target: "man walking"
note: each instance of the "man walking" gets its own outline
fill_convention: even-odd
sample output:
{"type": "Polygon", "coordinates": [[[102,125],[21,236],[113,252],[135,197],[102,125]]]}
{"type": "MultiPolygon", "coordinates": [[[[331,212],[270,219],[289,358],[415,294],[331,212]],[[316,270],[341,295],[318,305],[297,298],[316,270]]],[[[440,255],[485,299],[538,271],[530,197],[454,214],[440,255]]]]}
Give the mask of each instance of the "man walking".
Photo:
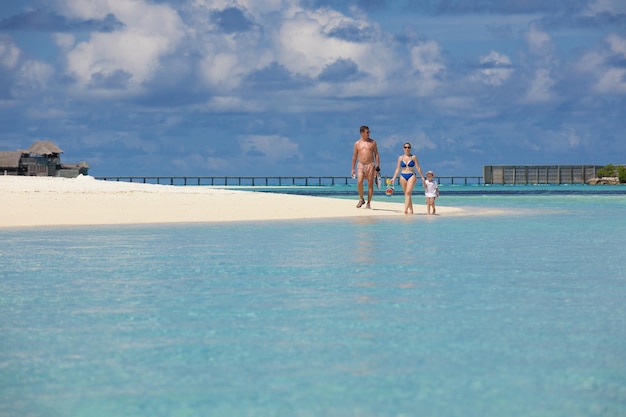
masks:
{"type": "Polygon", "coordinates": [[[375,178],[378,170],[380,172],[380,159],[377,147],[376,141],[369,137],[370,129],[366,126],[360,126],[360,133],[361,137],[354,143],[354,151],[352,159],[352,177],[355,177],[355,166],[358,158],[357,173],[357,185],[359,196],[359,201],[356,207],[359,208],[365,204],[363,183],[364,179],[368,182],[368,196],[367,203],[365,207],[369,209],[373,194],[375,178]]]}

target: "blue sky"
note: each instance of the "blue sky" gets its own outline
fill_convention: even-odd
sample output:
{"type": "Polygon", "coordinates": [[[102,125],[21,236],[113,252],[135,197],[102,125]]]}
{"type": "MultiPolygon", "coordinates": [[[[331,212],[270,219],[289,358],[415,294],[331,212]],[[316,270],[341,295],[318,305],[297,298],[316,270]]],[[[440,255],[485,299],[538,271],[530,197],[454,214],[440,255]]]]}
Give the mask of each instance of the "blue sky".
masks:
{"type": "Polygon", "coordinates": [[[91,175],[197,175],[288,176],[349,175],[352,147],[362,125],[368,125],[379,145],[384,175],[392,173],[403,142],[410,141],[422,167],[442,175],[482,175],[482,165],[519,164],[626,164],[626,3],[622,0],[388,0],[3,0],[0,10],[0,150],[27,149],[35,140],[51,140],[64,150],[63,162],[88,161],[91,175]]]}

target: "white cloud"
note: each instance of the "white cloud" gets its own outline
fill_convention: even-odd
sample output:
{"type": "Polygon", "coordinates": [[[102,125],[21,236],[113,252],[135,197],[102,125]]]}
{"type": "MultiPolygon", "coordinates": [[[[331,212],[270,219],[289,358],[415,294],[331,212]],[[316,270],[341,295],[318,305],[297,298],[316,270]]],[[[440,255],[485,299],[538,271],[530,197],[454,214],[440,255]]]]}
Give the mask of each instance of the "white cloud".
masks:
{"type": "Polygon", "coordinates": [[[82,19],[103,19],[110,11],[111,7],[111,3],[115,3],[115,1],[106,0],[94,1],[68,0],[57,0],[57,2],[59,9],[69,14],[70,16],[82,19]]]}
{"type": "Polygon", "coordinates": [[[499,111],[490,106],[481,105],[480,101],[475,97],[471,96],[453,95],[447,95],[440,98],[432,98],[432,107],[438,109],[441,115],[451,116],[456,117],[473,118],[477,119],[481,118],[496,117],[499,111]]]}
{"type": "MultiPolygon", "coordinates": [[[[419,131],[415,134],[394,134],[383,138],[377,141],[378,146],[381,151],[386,149],[387,153],[397,151],[398,156],[402,154],[402,145],[407,142],[411,143],[413,152],[416,152],[422,149],[435,149],[436,145],[428,135],[422,131],[419,131]]],[[[394,164],[396,160],[394,159],[394,164]]]]}
{"type": "Polygon", "coordinates": [[[224,158],[214,157],[208,157],[204,154],[197,153],[193,153],[172,159],[171,163],[176,169],[176,171],[184,174],[193,173],[204,170],[209,170],[212,172],[228,172],[229,169],[232,169],[232,161],[224,158]]]}
{"type": "Polygon", "coordinates": [[[599,68],[603,66],[606,58],[606,54],[599,51],[594,50],[585,54],[577,63],[577,67],[579,71],[590,73],[596,72],[599,68]]]}
{"type": "MultiPolygon", "coordinates": [[[[62,14],[81,19],[102,19],[111,14],[125,26],[117,31],[92,33],[86,41],[78,42],[69,34],[56,34],[54,38],[57,44],[66,51],[66,72],[75,79],[80,90],[103,96],[115,96],[139,93],[158,72],[169,72],[171,78],[177,73],[194,74],[192,66],[196,65],[200,88],[210,87],[211,92],[226,96],[239,87],[243,79],[256,70],[265,69],[275,61],[297,77],[302,76],[314,79],[330,65],[340,60],[356,63],[355,76],[348,81],[318,84],[308,91],[317,96],[332,94],[338,96],[368,95],[373,96],[390,90],[390,74],[401,72],[400,67],[405,61],[394,54],[392,47],[379,28],[365,17],[353,18],[329,8],[310,10],[302,8],[297,1],[194,0],[182,5],[187,20],[183,22],[175,10],[166,5],[152,4],[144,0],[103,0],[99,1],[59,0],[62,14]],[[211,18],[212,13],[227,7],[240,8],[252,25],[243,32],[225,33],[217,28],[211,18]],[[170,54],[179,56],[178,62],[187,62],[186,71],[169,71],[163,58],[170,54]]],[[[422,72],[415,90],[432,91],[435,83],[429,75],[422,72]]]]}
{"type": "Polygon", "coordinates": [[[557,82],[558,78],[556,74],[559,67],[558,59],[554,55],[554,45],[549,35],[545,32],[540,30],[533,24],[524,35],[530,54],[531,61],[529,71],[531,77],[526,95],[523,99],[524,102],[528,103],[547,102],[556,98],[552,89],[557,82]]]}
{"type": "Polygon", "coordinates": [[[626,94],[626,69],[621,66],[616,66],[612,64],[612,60],[619,61],[623,61],[626,57],[626,40],[618,35],[614,34],[610,34],[605,40],[608,48],[594,50],[584,55],[578,63],[577,67],[581,72],[591,74],[595,81],[593,87],[594,91],[601,94],[626,94]]]}
{"type": "Polygon", "coordinates": [[[473,78],[478,80],[488,85],[495,86],[499,86],[513,75],[514,70],[511,66],[511,59],[507,56],[494,51],[489,51],[491,52],[487,55],[479,57],[479,62],[482,68],[476,71],[473,78]]]}
{"type": "Polygon", "coordinates": [[[60,47],[65,50],[68,50],[72,48],[75,44],[76,39],[74,35],[66,33],[55,33],[54,35],[53,33],[53,38],[56,44],[60,47]]]}
{"type": "Polygon", "coordinates": [[[255,101],[251,100],[247,100],[243,98],[230,96],[216,96],[210,98],[207,103],[203,106],[202,110],[220,113],[220,112],[235,111],[244,111],[252,113],[256,113],[264,110],[268,110],[267,108],[269,104],[265,101],[259,100],[255,101]]]}
{"type": "Polygon", "coordinates": [[[616,93],[626,94],[626,70],[622,68],[609,68],[602,74],[598,78],[596,86],[596,90],[601,93],[615,94],[616,93]]]}
{"type": "Polygon", "coordinates": [[[221,10],[230,7],[243,8],[255,14],[264,14],[279,11],[289,7],[295,7],[299,1],[290,0],[284,1],[286,0],[190,0],[192,7],[210,8],[211,9],[221,10]]]}
{"type": "Polygon", "coordinates": [[[386,150],[391,152],[396,151],[400,152],[402,144],[408,141],[406,135],[401,135],[396,134],[390,135],[385,137],[381,139],[376,139],[378,147],[380,151],[386,150]]]}
{"type": "Polygon", "coordinates": [[[306,75],[312,78],[317,77],[326,66],[333,63],[339,59],[350,60],[357,64],[359,71],[369,74],[378,79],[384,79],[392,62],[391,56],[388,46],[380,40],[382,35],[379,28],[369,21],[353,19],[331,9],[320,9],[313,11],[301,9],[290,9],[284,15],[283,22],[278,32],[274,33],[274,41],[279,62],[291,71],[295,73],[306,75]],[[356,39],[348,39],[338,34],[344,31],[353,34],[356,39]]]}
{"type": "Polygon", "coordinates": [[[0,38],[0,66],[4,67],[8,69],[12,69],[16,67],[20,57],[20,50],[10,39],[6,39],[0,38]]]}
{"type": "Polygon", "coordinates": [[[425,132],[421,131],[416,134],[414,139],[410,141],[414,149],[414,150],[429,149],[437,149],[436,143],[425,133],[425,132]]]}
{"type": "Polygon", "coordinates": [[[441,83],[440,78],[444,73],[446,69],[442,54],[441,46],[436,41],[427,41],[412,47],[410,51],[411,67],[415,74],[412,84],[419,95],[426,95],[432,93],[441,83]]]}
{"type": "Polygon", "coordinates": [[[582,140],[574,129],[570,127],[566,127],[564,133],[563,133],[567,139],[567,142],[571,148],[575,148],[581,145],[582,144],[582,140]]]}
{"type": "MultiPolygon", "coordinates": [[[[121,74],[127,74],[128,86],[137,88],[143,83],[151,79],[159,65],[159,60],[166,54],[172,52],[184,36],[184,27],[176,11],[165,5],[150,4],[142,0],[129,1],[123,0],[107,0],[90,2],[74,0],[67,0],[62,3],[67,15],[84,19],[101,19],[111,13],[126,26],[122,29],[109,33],[93,33],[87,41],[79,42],[66,55],[67,71],[75,77],[81,87],[88,87],[98,77],[102,80],[121,74]]],[[[66,45],[68,40],[57,36],[57,41],[66,45]]]]}
{"type": "Polygon", "coordinates": [[[312,78],[318,76],[325,66],[332,63],[338,58],[357,58],[363,53],[362,46],[336,38],[328,38],[324,33],[325,26],[341,21],[341,16],[336,12],[329,13],[324,11],[309,11],[299,10],[296,14],[285,19],[280,29],[275,35],[275,39],[280,62],[293,72],[306,75],[312,78]]]}
{"type": "Polygon", "coordinates": [[[49,103],[43,103],[36,107],[34,106],[28,109],[27,114],[28,118],[34,120],[38,119],[45,120],[43,119],[54,120],[61,120],[70,116],[70,113],[64,109],[55,108],[49,107],[49,103]]]}
{"type": "Polygon", "coordinates": [[[52,78],[54,74],[54,68],[45,62],[32,60],[27,60],[21,65],[17,75],[16,89],[21,94],[37,93],[46,89],[49,82],[52,78]]]}
{"type": "MultiPolygon", "coordinates": [[[[231,170],[233,165],[232,161],[224,158],[214,157],[207,157],[203,162],[204,166],[200,165],[198,168],[203,169],[207,167],[215,172],[227,172],[230,168],[231,170]]],[[[193,170],[190,172],[194,172],[193,170]]]]}
{"type": "Polygon", "coordinates": [[[529,48],[530,52],[536,55],[545,55],[551,53],[553,50],[553,44],[549,35],[549,34],[537,28],[535,24],[530,25],[529,30],[525,32],[524,37],[526,41],[529,48]]]}
{"type": "Polygon", "coordinates": [[[222,90],[229,90],[237,86],[244,74],[244,70],[240,66],[238,55],[233,53],[216,53],[218,54],[208,56],[202,60],[201,65],[202,74],[208,83],[222,90]]]}
{"type": "Polygon", "coordinates": [[[586,144],[584,140],[577,131],[576,127],[565,125],[563,126],[557,127],[553,130],[546,130],[541,132],[537,139],[533,141],[529,140],[527,143],[532,150],[536,151],[557,152],[555,153],[566,152],[583,147],[586,144]]]}
{"type": "Polygon", "coordinates": [[[328,8],[309,10],[300,7],[297,2],[271,1],[259,2],[197,1],[193,3],[189,30],[190,36],[202,58],[200,62],[200,71],[203,81],[214,90],[225,93],[237,87],[246,76],[256,70],[264,69],[275,62],[297,77],[315,79],[329,66],[340,60],[354,62],[358,75],[345,82],[319,84],[309,92],[318,95],[328,95],[348,96],[356,94],[374,95],[387,87],[386,79],[391,70],[398,65],[388,44],[382,40],[382,33],[378,27],[363,18],[355,19],[328,8]],[[247,31],[227,34],[218,31],[209,17],[211,12],[227,7],[245,7],[244,14],[252,24],[247,31]]]}
{"type": "Polygon", "coordinates": [[[424,75],[424,77],[430,78],[435,76],[446,68],[442,61],[441,54],[441,47],[436,41],[428,41],[415,46],[411,49],[411,62],[413,69],[424,75]]]}
{"type": "Polygon", "coordinates": [[[286,4],[295,3],[299,3],[294,1],[276,0],[238,0],[235,2],[239,4],[250,10],[254,10],[260,13],[266,13],[280,10],[286,6],[286,4]]]}
{"type": "Polygon", "coordinates": [[[229,7],[234,7],[250,9],[256,8],[262,10],[271,11],[280,8],[284,2],[283,0],[207,0],[189,0],[189,4],[193,7],[209,8],[219,10],[229,7]]]}
{"type": "Polygon", "coordinates": [[[264,135],[254,135],[242,138],[239,141],[242,151],[247,154],[252,153],[259,153],[272,160],[278,160],[296,157],[300,159],[301,155],[298,144],[285,137],[276,135],[262,136],[264,135]]]}
{"type": "Polygon", "coordinates": [[[253,24],[244,31],[238,31],[231,33],[220,31],[211,18],[211,14],[218,10],[222,10],[227,7],[236,7],[241,9],[241,5],[234,1],[219,1],[197,0],[190,4],[187,10],[188,17],[186,21],[188,37],[185,45],[186,49],[200,57],[198,66],[201,82],[215,91],[225,93],[234,89],[239,86],[243,78],[252,71],[266,67],[273,62],[276,58],[269,45],[264,44],[265,37],[270,37],[276,26],[273,22],[264,21],[264,17],[257,7],[242,10],[246,19],[259,24],[253,24]],[[261,31],[260,25],[268,29],[261,31]]]}
{"type": "Polygon", "coordinates": [[[622,57],[622,58],[626,58],[626,39],[619,36],[615,34],[610,34],[606,40],[609,45],[612,52],[622,57]]]}
{"type": "Polygon", "coordinates": [[[552,88],[556,83],[550,73],[550,70],[546,68],[537,68],[535,72],[525,98],[526,102],[532,103],[550,101],[553,97],[552,88]]]}
{"type": "Polygon", "coordinates": [[[626,14],[626,3],[622,0],[595,0],[589,4],[586,14],[590,15],[594,15],[606,12],[613,14],[626,14]]]}

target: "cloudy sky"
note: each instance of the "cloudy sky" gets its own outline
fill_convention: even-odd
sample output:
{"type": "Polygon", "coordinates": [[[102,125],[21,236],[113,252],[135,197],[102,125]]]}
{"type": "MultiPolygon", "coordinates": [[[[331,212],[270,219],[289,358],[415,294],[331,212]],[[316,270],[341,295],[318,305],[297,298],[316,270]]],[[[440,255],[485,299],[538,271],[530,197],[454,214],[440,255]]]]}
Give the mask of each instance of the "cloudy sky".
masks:
{"type": "Polygon", "coordinates": [[[391,174],[404,141],[411,142],[423,168],[434,170],[439,175],[482,175],[482,165],[517,164],[626,164],[626,2],[622,0],[73,0],[3,0],[0,9],[0,150],[27,149],[35,140],[51,140],[64,150],[64,162],[88,162],[91,175],[195,175],[290,176],[349,175],[353,143],[359,136],[359,125],[368,125],[379,144],[383,173],[391,174]]]}

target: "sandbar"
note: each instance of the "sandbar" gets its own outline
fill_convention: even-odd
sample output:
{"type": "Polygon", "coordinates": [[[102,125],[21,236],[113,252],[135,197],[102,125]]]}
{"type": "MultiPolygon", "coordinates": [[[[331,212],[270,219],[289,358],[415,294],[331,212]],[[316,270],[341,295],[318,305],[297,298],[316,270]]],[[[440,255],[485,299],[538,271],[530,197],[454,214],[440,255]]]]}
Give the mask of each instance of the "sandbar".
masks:
{"type": "MultiPolygon", "coordinates": [[[[371,209],[355,208],[358,198],[355,192],[355,199],[323,197],[238,190],[226,187],[202,186],[178,186],[97,180],[89,175],[72,178],[11,176],[0,176],[0,194],[2,201],[0,208],[0,228],[21,227],[99,225],[230,222],[311,219],[404,216],[402,203],[385,201],[385,196],[376,195],[371,209]]],[[[462,208],[438,206],[438,215],[467,215],[462,208]]],[[[414,198],[415,215],[426,215],[426,207],[419,198],[414,198]]]]}

